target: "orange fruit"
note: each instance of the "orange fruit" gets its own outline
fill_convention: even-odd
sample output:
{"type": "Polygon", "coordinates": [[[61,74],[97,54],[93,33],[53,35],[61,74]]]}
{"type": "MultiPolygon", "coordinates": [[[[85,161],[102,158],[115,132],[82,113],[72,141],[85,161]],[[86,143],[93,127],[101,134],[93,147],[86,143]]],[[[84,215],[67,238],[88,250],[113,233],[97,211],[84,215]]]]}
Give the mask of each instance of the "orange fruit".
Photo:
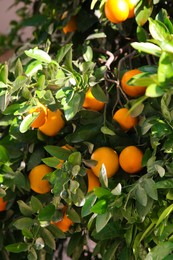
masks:
{"type": "Polygon", "coordinates": [[[129,12],[129,7],[127,2],[125,1],[127,0],[107,0],[105,4],[104,11],[105,11],[105,15],[109,21],[110,21],[116,24],[116,23],[120,23],[124,21],[128,18],[129,12]]]}
{"type": "Polygon", "coordinates": [[[144,94],[146,90],[146,87],[142,86],[131,86],[126,83],[134,76],[138,74],[143,73],[138,69],[132,69],[134,70],[130,70],[124,73],[121,80],[121,85],[123,90],[127,95],[131,97],[135,97],[140,96],[144,94]]]}
{"type": "Polygon", "coordinates": [[[139,0],[126,0],[127,3],[129,8],[129,13],[128,18],[133,18],[135,16],[134,11],[136,5],[138,1],[139,0]]]}
{"type": "Polygon", "coordinates": [[[91,88],[86,92],[84,101],[83,106],[85,108],[90,110],[99,111],[103,109],[105,104],[105,103],[98,100],[94,97],[91,91],[91,88]]]}
{"type": "Polygon", "coordinates": [[[97,164],[91,168],[94,174],[98,177],[99,177],[100,171],[103,163],[106,169],[107,177],[109,178],[113,176],[118,171],[119,165],[118,155],[116,151],[109,147],[101,147],[99,148],[98,148],[92,153],[91,158],[92,160],[96,160],[97,162],[97,164]]]}
{"type": "Polygon", "coordinates": [[[0,198],[0,212],[7,210],[6,209],[7,201],[3,201],[5,200],[1,197],[0,198]]]}
{"type": "Polygon", "coordinates": [[[138,147],[134,146],[126,146],[121,152],[119,156],[119,162],[121,167],[125,172],[130,174],[134,174],[138,172],[142,169],[142,163],[143,153],[138,147]]]}
{"type": "Polygon", "coordinates": [[[29,114],[32,114],[36,112],[39,113],[37,117],[31,125],[32,128],[38,128],[44,124],[46,120],[47,112],[47,107],[43,106],[45,105],[40,104],[40,105],[36,107],[29,110],[29,114]]]}
{"type": "Polygon", "coordinates": [[[50,172],[52,172],[52,169],[48,166],[44,164],[40,164],[40,165],[34,167],[30,172],[28,176],[30,183],[30,185],[31,189],[37,193],[42,194],[48,193],[51,189],[51,188],[50,184],[48,180],[43,180],[43,177],[50,172]]]}
{"type": "Polygon", "coordinates": [[[66,26],[63,27],[63,31],[65,34],[69,32],[73,32],[76,31],[77,27],[76,16],[71,16],[71,17],[69,21],[66,25],[66,26]]]}
{"type": "Polygon", "coordinates": [[[63,118],[63,114],[58,108],[56,111],[52,111],[49,109],[47,109],[47,115],[45,123],[41,126],[40,125],[39,130],[43,133],[48,136],[54,136],[64,127],[65,123],[64,119],[63,118]]]}
{"type": "Polygon", "coordinates": [[[115,113],[114,112],[113,119],[118,122],[121,128],[126,131],[127,130],[128,130],[134,127],[137,123],[137,117],[132,117],[130,114],[128,109],[126,108],[122,108],[118,109],[115,113]]]}
{"type": "Polygon", "coordinates": [[[63,212],[63,216],[62,220],[55,222],[51,221],[51,224],[53,224],[57,226],[61,231],[66,232],[68,231],[73,224],[72,220],[69,218],[68,217],[64,209],[63,212]]]}
{"type": "Polygon", "coordinates": [[[95,175],[91,169],[87,169],[86,174],[87,172],[88,184],[88,189],[87,193],[88,192],[92,191],[95,187],[99,187],[100,185],[99,178],[95,175]]]}
{"type": "MultiPolygon", "coordinates": [[[[69,150],[73,149],[73,147],[67,144],[66,144],[63,146],[60,147],[63,148],[67,150],[69,150]]],[[[60,162],[59,163],[57,166],[58,169],[61,169],[62,165],[64,161],[65,160],[59,159],[60,162]]]]}

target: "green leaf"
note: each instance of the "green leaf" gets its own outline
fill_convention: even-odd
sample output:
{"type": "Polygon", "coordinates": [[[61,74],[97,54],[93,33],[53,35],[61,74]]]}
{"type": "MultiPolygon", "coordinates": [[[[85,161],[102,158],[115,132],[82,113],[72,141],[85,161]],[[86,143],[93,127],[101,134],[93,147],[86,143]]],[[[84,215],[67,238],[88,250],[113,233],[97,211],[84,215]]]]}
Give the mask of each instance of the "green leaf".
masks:
{"type": "Polygon", "coordinates": [[[46,227],[52,234],[55,238],[63,239],[67,237],[66,236],[64,232],[59,229],[56,225],[52,224],[46,227]]]}
{"type": "Polygon", "coordinates": [[[82,207],[84,205],[85,201],[85,197],[83,191],[79,188],[77,189],[75,194],[73,194],[75,193],[71,194],[72,198],[72,200],[77,207],[82,207]]]}
{"type": "Polygon", "coordinates": [[[84,49],[84,51],[83,56],[85,61],[88,62],[88,61],[92,61],[93,57],[93,52],[91,47],[90,46],[86,46],[84,49]]]}
{"type": "Polygon", "coordinates": [[[110,260],[114,260],[115,258],[116,252],[119,246],[120,242],[118,241],[114,241],[107,249],[105,254],[103,256],[103,260],[109,259],[110,260]]]}
{"type": "Polygon", "coordinates": [[[143,187],[141,185],[137,185],[135,192],[135,197],[138,202],[143,206],[146,206],[147,204],[147,194],[143,187]]]}
{"type": "Polygon", "coordinates": [[[31,201],[30,201],[33,212],[38,213],[43,207],[43,206],[39,199],[34,196],[32,196],[31,199],[31,201]]]}
{"type": "Polygon", "coordinates": [[[108,181],[106,169],[104,164],[102,164],[99,175],[99,179],[102,186],[108,187],[108,181]]]}
{"type": "Polygon", "coordinates": [[[46,245],[50,248],[54,250],[56,249],[56,246],[55,239],[51,232],[46,228],[41,228],[40,233],[44,241],[45,245],[46,245]]]}
{"type": "Polygon", "coordinates": [[[156,224],[156,228],[165,218],[169,217],[170,214],[173,210],[173,204],[172,204],[164,210],[161,214],[156,224]]]}
{"type": "Polygon", "coordinates": [[[106,226],[98,233],[94,233],[92,234],[95,239],[101,241],[103,241],[111,239],[115,240],[116,238],[121,239],[121,238],[124,239],[124,234],[122,234],[122,232],[117,225],[117,223],[113,222],[109,221],[111,222],[108,222],[106,226]]]}
{"type": "Polygon", "coordinates": [[[25,73],[28,77],[30,77],[37,73],[39,70],[42,70],[42,63],[39,61],[34,61],[32,62],[28,65],[26,70],[25,73]]]}
{"type": "Polygon", "coordinates": [[[70,180],[70,185],[69,189],[71,193],[76,194],[77,190],[78,189],[80,184],[75,180],[70,180]]]}
{"type": "Polygon", "coordinates": [[[31,125],[37,117],[38,115],[29,114],[25,117],[24,118],[20,125],[19,129],[21,133],[23,133],[27,132],[30,128],[31,125]]]}
{"type": "Polygon", "coordinates": [[[157,260],[162,260],[172,252],[173,248],[173,243],[168,241],[164,241],[166,242],[160,242],[158,245],[151,249],[151,250],[147,255],[145,259],[146,260],[152,260],[150,259],[157,260]]]}
{"type": "Polygon", "coordinates": [[[171,101],[171,97],[169,93],[165,93],[162,97],[161,102],[161,110],[164,117],[164,118],[170,122],[171,122],[172,118],[171,113],[169,107],[168,107],[171,101]]]}
{"type": "Polygon", "coordinates": [[[27,260],[37,260],[37,255],[36,251],[34,247],[31,247],[28,253],[27,260]]]}
{"type": "Polygon", "coordinates": [[[0,162],[5,162],[9,161],[9,157],[7,149],[2,145],[0,145],[0,162]]]}
{"type": "Polygon", "coordinates": [[[116,135],[114,131],[109,128],[105,126],[102,126],[101,128],[101,132],[104,134],[113,136],[116,135]]]}
{"type": "Polygon", "coordinates": [[[99,232],[106,226],[110,219],[112,215],[111,214],[108,210],[107,212],[106,212],[103,214],[99,214],[96,218],[96,230],[97,234],[99,232]]]}
{"type": "Polygon", "coordinates": [[[160,88],[161,87],[156,84],[152,84],[148,86],[146,90],[145,95],[149,97],[153,97],[153,98],[155,97],[159,97],[163,95],[164,93],[164,91],[160,88]]]}
{"type": "Polygon", "coordinates": [[[21,61],[18,57],[16,64],[15,65],[15,76],[17,77],[23,74],[23,66],[21,61]]]}
{"type": "Polygon", "coordinates": [[[149,178],[145,179],[142,183],[142,185],[144,189],[149,197],[155,200],[158,200],[158,194],[156,186],[154,181],[152,181],[154,180],[150,178],[150,179],[149,178]]]}
{"type": "Polygon", "coordinates": [[[172,70],[173,72],[173,54],[168,53],[164,52],[162,52],[162,53],[159,60],[158,75],[158,79],[160,83],[164,83],[166,80],[170,80],[173,79],[172,70]]]}
{"type": "Polygon", "coordinates": [[[72,208],[68,208],[66,214],[67,212],[67,216],[75,223],[81,223],[81,219],[78,213],[72,208]]]}
{"type": "Polygon", "coordinates": [[[72,48],[69,48],[68,52],[66,54],[64,64],[67,70],[70,70],[68,71],[73,72],[72,57],[72,48]]]}
{"type": "Polygon", "coordinates": [[[147,32],[142,26],[138,26],[136,31],[137,33],[137,37],[139,42],[146,42],[148,38],[149,37],[147,32]]]}
{"type": "Polygon", "coordinates": [[[102,187],[95,187],[94,192],[94,194],[98,197],[96,198],[108,197],[112,195],[112,194],[109,190],[102,187]]]}
{"type": "Polygon", "coordinates": [[[51,61],[51,57],[44,51],[37,48],[33,48],[35,49],[26,50],[25,53],[27,56],[37,60],[41,62],[50,63],[51,61]]]}
{"type": "Polygon", "coordinates": [[[108,99],[102,88],[97,84],[96,86],[95,84],[95,86],[91,88],[91,92],[96,99],[102,102],[103,102],[107,103],[108,99]]]}
{"type": "Polygon", "coordinates": [[[30,239],[32,239],[34,237],[33,233],[28,229],[26,228],[22,230],[22,234],[25,238],[30,239]]]}
{"type": "Polygon", "coordinates": [[[31,26],[35,27],[42,26],[46,23],[47,23],[48,17],[47,15],[36,14],[32,15],[33,16],[27,18],[27,17],[26,15],[24,20],[23,18],[22,21],[21,25],[25,27],[26,26],[31,26]]]}
{"type": "Polygon", "coordinates": [[[82,157],[80,152],[74,152],[70,154],[68,158],[68,162],[72,164],[73,165],[79,165],[80,166],[81,165],[82,157]]]}
{"type": "Polygon", "coordinates": [[[9,95],[8,91],[1,91],[0,96],[0,111],[4,112],[2,111],[6,110],[7,107],[9,102],[8,101],[9,95]]]}
{"type": "Polygon", "coordinates": [[[160,56],[162,52],[161,53],[161,48],[156,45],[152,43],[138,42],[134,42],[130,45],[135,49],[136,49],[140,52],[142,52],[150,54],[155,56],[160,57],[160,56]]]}
{"type": "Polygon", "coordinates": [[[166,179],[158,182],[156,184],[156,188],[159,189],[170,189],[171,188],[172,190],[173,186],[173,180],[171,177],[170,179],[166,179]]]}
{"type": "Polygon", "coordinates": [[[33,212],[32,213],[32,208],[25,203],[24,201],[20,200],[17,201],[20,211],[22,214],[23,215],[27,217],[28,217],[32,216],[33,212]]]}
{"type": "Polygon", "coordinates": [[[168,35],[169,32],[167,28],[161,21],[155,20],[154,21],[151,17],[147,20],[149,20],[149,30],[151,34],[151,35],[154,39],[159,41],[163,41],[167,39],[168,35]]]}
{"type": "Polygon", "coordinates": [[[87,141],[93,138],[99,133],[100,127],[97,123],[97,125],[92,123],[93,124],[88,124],[83,126],[79,126],[75,132],[66,136],[67,143],[68,142],[76,143],[80,142],[87,141]]]}
{"type": "Polygon", "coordinates": [[[139,26],[143,26],[145,24],[152,13],[153,9],[153,5],[152,1],[144,0],[142,1],[138,1],[138,3],[136,7],[135,8],[135,18],[138,25],[139,26]]]}
{"type": "Polygon", "coordinates": [[[97,199],[97,196],[96,198],[95,194],[92,193],[91,195],[90,193],[86,199],[85,204],[83,205],[81,213],[82,217],[85,217],[92,213],[91,210],[92,206],[93,206],[97,199]]]}
{"type": "Polygon", "coordinates": [[[27,251],[29,249],[29,245],[26,243],[18,242],[20,243],[17,243],[11,244],[5,247],[7,251],[14,253],[18,253],[27,251]]]}
{"type": "Polygon", "coordinates": [[[66,44],[59,49],[56,56],[56,60],[59,64],[61,62],[66,55],[70,50],[72,48],[72,44],[70,43],[71,44],[66,44]]]}
{"type": "Polygon", "coordinates": [[[102,199],[97,202],[96,203],[93,207],[92,205],[91,212],[98,214],[104,214],[106,212],[107,208],[107,201],[104,199],[102,199]]]}
{"type": "Polygon", "coordinates": [[[63,160],[67,160],[69,156],[71,153],[72,152],[68,150],[61,147],[50,145],[48,145],[43,148],[52,156],[54,156],[59,159],[63,160]]]}
{"type": "Polygon", "coordinates": [[[81,110],[84,99],[84,95],[81,93],[75,92],[73,96],[70,100],[66,99],[66,98],[61,101],[63,102],[61,102],[63,106],[65,117],[67,121],[71,120],[77,113],[78,112],[81,110]]]}
{"type": "Polygon", "coordinates": [[[42,159],[43,162],[50,167],[58,168],[57,167],[57,166],[60,162],[60,160],[55,157],[50,157],[42,159]]]}
{"type": "Polygon", "coordinates": [[[67,249],[67,254],[69,257],[74,256],[71,258],[75,260],[79,259],[82,252],[83,251],[84,237],[81,232],[77,232],[73,234],[72,235],[68,244],[67,249]]]}
{"type": "Polygon", "coordinates": [[[17,229],[22,230],[25,228],[29,228],[34,225],[35,221],[32,219],[28,217],[23,217],[21,218],[20,218],[14,221],[13,225],[17,228],[17,229]]]}
{"type": "Polygon", "coordinates": [[[121,195],[122,187],[121,183],[118,183],[116,187],[115,188],[111,190],[111,193],[116,196],[117,196],[121,195]]]}
{"type": "Polygon", "coordinates": [[[51,220],[55,212],[55,206],[52,204],[48,204],[50,205],[47,205],[43,208],[41,209],[39,213],[38,218],[40,222],[46,222],[51,220]]]}

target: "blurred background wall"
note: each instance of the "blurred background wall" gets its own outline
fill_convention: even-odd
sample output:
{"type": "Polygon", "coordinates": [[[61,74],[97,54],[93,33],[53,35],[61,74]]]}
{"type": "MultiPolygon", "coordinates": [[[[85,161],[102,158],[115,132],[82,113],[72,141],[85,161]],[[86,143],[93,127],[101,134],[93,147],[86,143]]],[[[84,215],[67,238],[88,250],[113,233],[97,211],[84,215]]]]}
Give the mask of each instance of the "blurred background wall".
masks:
{"type": "Polygon", "coordinates": [[[10,21],[15,19],[16,21],[17,17],[15,13],[16,8],[14,7],[9,8],[11,7],[9,6],[12,6],[14,2],[13,0],[0,0],[0,32],[1,34],[5,34],[9,32],[9,27],[10,21]]]}

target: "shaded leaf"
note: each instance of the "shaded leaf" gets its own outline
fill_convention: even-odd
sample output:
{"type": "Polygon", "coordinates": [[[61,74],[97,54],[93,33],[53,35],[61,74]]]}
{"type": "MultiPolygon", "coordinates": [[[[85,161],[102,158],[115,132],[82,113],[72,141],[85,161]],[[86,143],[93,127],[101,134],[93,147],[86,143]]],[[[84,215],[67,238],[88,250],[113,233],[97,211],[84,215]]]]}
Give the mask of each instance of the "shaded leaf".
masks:
{"type": "Polygon", "coordinates": [[[96,220],[96,230],[97,234],[99,232],[106,226],[112,215],[111,214],[108,210],[107,212],[106,212],[103,214],[101,214],[97,215],[96,220]]]}
{"type": "Polygon", "coordinates": [[[7,251],[14,253],[18,253],[27,251],[29,249],[29,245],[26,243],[25,243],[19,242],[21,243],[17,243],[11,244],[5,247],[7,251]]]}

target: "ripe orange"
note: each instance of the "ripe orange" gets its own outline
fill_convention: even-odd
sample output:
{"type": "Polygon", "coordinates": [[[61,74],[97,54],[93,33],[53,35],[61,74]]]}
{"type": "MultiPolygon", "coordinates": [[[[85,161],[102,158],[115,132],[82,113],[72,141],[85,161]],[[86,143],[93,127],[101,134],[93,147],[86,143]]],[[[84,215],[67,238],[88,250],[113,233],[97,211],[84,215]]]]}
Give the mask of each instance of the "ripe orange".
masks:
{"type": "Polygon", "coordinates": [[[5,200],[1,197],[0,198],[0,212],[7,210],[6,209],[7,201],[3,201],[5,200]]]}
{"type": "Polygon", "coordinates": [[[46,120],[47,112],[47,107],[43,106],[45,105],[39,104],[40,105],[36,107],[29,110],[29,114],[32,114],[36,112],[39,113],[37,117],[31,125],[32,128],[38,128],[44,124],[46,120]]]}
{"type": "Polygon", "coordinates": [[[40,164],[40,165],[34,167],[30,172],[28,176],[30,183],[30,185],[31,189],[37,193],[42,194],[48,193],[51,189],[51,188],[50,184],[48,180],[43,180],[43,177],[50,172],[52,172],[52,169],[48,166],[44,164],[40,164]]]}
{"type": "Polygon", "coordinates": [[[128,18],[129,12],[129,7],[127,2],[125,1],[127,0],[107,0],[105,4],[104,11],[105,11],[105,15],[109,21],[110,21],[116,24],[116,23],[120,23],[124,21],[128,18]]]}
{"type": "Polygon", "coordinates": [[[127,95],[131,97],[135,97],[140,96],[144,94],[146,90],[146,87],[142,86],[131,86],[126,83],[134,76],[141,73],[142,72],[138,69],[132,69],[134,70],[130,70],[124,73],[121,80],[121,85],[123,90],[127,95]]]}
{"type": "Polygon", "coordinates": [[[129,13],[128,18],[133,18],[135,16],[134,11],[136,5],[138,1],[139,0],[126,0],[127,3],[129,8],[129,13]]]}
{"type": "Polygon", "coordinates": [[[43,133],[48,136],[54,136],[64,127],[65,123],[62,112],[58,109],[56,111],[52,111],[49,109],[47,109],[47,115],[45,123],[43,125],[39,127],[39,130],[43,133]]]}
{"type": "Polygon", "coordinates": [[[142,169],[142,163],[143,153],[140,149],[135,146],[126,146],[121,152],[119,156],[119,162],[121,167],[125,172],[130,174],[134,174],[138,172],[142,169]]]}
{"type": "Polygon", "coordinates": [[[99,178],[95,175],[91,169],[87,169],[88,186],[88,191],[86,192],[88,192],[92,191],[95,187],[99,187],[100,185],[99,178]]]}
{"type": "Polygon", "coordinates": [[[91,91],[91,88],[86,92],[84,101],[83,106],[85,108],[90,110],[99,111],[103,109],[105,104],[105,103],[98,100],[94,97],[91,91]]]}
{"type": "Polygon", "coordinates": [[[71,17],[69,21],[66,25],[66,26],[63,27],[63,31],[65,34],[69,32],[73,32],[76,31],[77,27],[76,16],[71,16],[71,17]]]}
{"type": "Polygon", "coordinates": [[[72,220],[69,218],[68,217],[64,209],[63,212],[63,216],[62,220],[55,222],[52,221],[51,224],[53,224],[57,226],[61,231],[66,232],[68,231],[73,224],[72,220]]]}
{"type": "Polygon", "coordinates": [[[125,130],[125,131],[130,129],[134,127],[137,123],[137,117],[132,117],[130,114],[128,109],[126,108],[121,108],[117,110],[113,116],[113,119],[118,122],[122,129],[125,130]]]}
{"type": "Polygon", "coordinates": [[[107,177],[109,178],[116,174],[117,170],[118,172],[119,164],[118,155],[116,151],[109,147],[101,147],[99,148],[98,148],[92,153],[91,158],[92,160],[96,160],[97,162],[98,163],[94,166],[92,168],[93,173],[98,177],[99,177],[100,171],[101,168],[104,163],[106,169],[107,177]]]}

